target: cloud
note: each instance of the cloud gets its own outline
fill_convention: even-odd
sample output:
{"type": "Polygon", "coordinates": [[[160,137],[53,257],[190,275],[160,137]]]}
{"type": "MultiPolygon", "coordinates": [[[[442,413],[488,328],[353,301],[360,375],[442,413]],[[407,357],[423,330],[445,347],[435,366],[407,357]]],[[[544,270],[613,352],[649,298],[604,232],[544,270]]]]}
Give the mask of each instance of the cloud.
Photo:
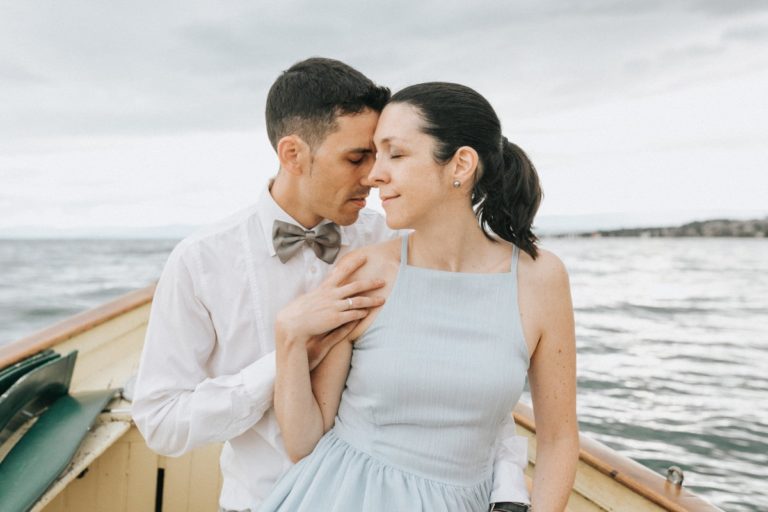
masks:
{"type": "Polygon", "coordinates": [[[136,2],[129,6],[78,2],[51,5],[43,14],[32,4],[4,4],[0,9],[0,75],[14,78],[0,83],[0,135],[6,138],[99,134],[149,135],[251,129],[261,127],[265,93],[276,76],[294,62],[314,54],[344,59],[376,80],[396,89],[417,81],[446,80],[467,83],[489,95],[495,104],[507,105],[525,115],[541,108],[564,108],[621,94],[649,76],[643,69],[660,68],[659,62],[675,62],[675,73],[685,72],[693,59],[716,58],[714,43],[692,41],[686,49],[666,55],[662,51],[699,31],[689,23],[688,2],[614,0],[519,2],[514,4],[485,0],[471,4],[453,1],[417,3],[398,0],[371,12],[370,5],[331,1],[320,4],[306,0],[269,5],[191,1],[180,10],[169,3],[136,2]],[[36,87],[19,87],[24,82],[36,87]]]}
{"type": "Polygon", "coordinates": [[[722,36],[723,40],[728,41],[730,40],[744,42],[755,42],[760,43],[768,40],[768,24],[750,24],[736,27],[726,30],[722,36]]]}
{"type": "Polygon", "coordinates": [[[544,3],[548,14],[567,17],[577,16],[581,17],[600,16],[620,16],[622,17],[649,13],[658,12],[662,6],[669,6],[670,2],[664,2],[660,0],[648,0],[643,2],[639,2],[632,0],[574,0],[576,1],[562,2],[551,4],[544,3]]]}
{"type": "Polygon", "coordinates": [[[703,12],[712,15],[724,17],[732,17],[745,14],[763,13],[768,12],[768,3],[762,0],[740,0],[735,2],[727,0],[689,0],[685,2],[692,11],[703,12]]]}
{"type": "Polygon", "coordinates": [[[21,65],[6,61],[0,61],[0,80],[7,83],[25,86],[44,84],[47,80],[41,75],[36,73],[21,65]]]}

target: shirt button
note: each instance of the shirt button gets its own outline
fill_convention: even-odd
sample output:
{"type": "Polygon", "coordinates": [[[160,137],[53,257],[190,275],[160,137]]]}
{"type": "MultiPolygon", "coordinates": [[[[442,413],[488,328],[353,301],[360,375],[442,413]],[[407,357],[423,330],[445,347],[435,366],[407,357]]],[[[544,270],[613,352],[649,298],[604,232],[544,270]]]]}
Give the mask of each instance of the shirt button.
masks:
{"type": "Polygon", "coordinates": [[[315,266],[311,266],[310,268],[309,266],[309,272],[312,274],[314,274],[317,270],[315,266]]]}

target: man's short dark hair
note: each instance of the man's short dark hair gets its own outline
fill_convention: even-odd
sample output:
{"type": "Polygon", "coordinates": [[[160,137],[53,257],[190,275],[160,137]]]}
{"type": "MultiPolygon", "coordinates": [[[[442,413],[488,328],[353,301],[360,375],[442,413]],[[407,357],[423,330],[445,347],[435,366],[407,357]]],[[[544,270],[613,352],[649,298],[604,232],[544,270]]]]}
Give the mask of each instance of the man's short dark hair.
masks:
{"type": "Polygon", "coordinates": [[[360,113],[367,108],[380,113],[391,96],[388,88],[378,86],[360,72],[346,64],[333,59],[314,57],[296,63],[278,77],[268,92],[266,107],[266,123],[268,136],[273,148],[277,149],[277,143],[282,137],[293,134],[298,135],[314,149],[323,142],[326,136],[337,128],[336,120],[338,116],[360,113]]]}

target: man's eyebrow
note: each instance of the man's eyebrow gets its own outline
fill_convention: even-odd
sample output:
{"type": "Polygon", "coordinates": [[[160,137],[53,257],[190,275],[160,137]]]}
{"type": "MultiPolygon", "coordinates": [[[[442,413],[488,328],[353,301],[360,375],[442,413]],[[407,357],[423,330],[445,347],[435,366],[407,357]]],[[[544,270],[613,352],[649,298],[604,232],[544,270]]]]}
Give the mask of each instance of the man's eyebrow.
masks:
{"type": "Polygon", "coordinates": [[[345,151],[348,153],[353,153],[368,154],[373,152],[372,148],[366,147],[358,147],[356,148],[352,148],[345,151]]]}

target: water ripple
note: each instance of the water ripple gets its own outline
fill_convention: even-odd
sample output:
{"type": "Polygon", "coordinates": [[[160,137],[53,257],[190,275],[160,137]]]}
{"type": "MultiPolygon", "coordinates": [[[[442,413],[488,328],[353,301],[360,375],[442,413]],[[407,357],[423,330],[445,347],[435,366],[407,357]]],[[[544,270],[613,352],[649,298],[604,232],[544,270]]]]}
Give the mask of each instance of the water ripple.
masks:
{"type": "Polygon", "coordinates": [[[577,325],[579,398],[578,407],[581,430],[662,474],[669,465],[680,465],[686,472],[686,485],[728,511],[768,511],[768,334],[768,240],[668,239],[546,239],[544,245],[562,258],[569,270],[577,325]]]}

